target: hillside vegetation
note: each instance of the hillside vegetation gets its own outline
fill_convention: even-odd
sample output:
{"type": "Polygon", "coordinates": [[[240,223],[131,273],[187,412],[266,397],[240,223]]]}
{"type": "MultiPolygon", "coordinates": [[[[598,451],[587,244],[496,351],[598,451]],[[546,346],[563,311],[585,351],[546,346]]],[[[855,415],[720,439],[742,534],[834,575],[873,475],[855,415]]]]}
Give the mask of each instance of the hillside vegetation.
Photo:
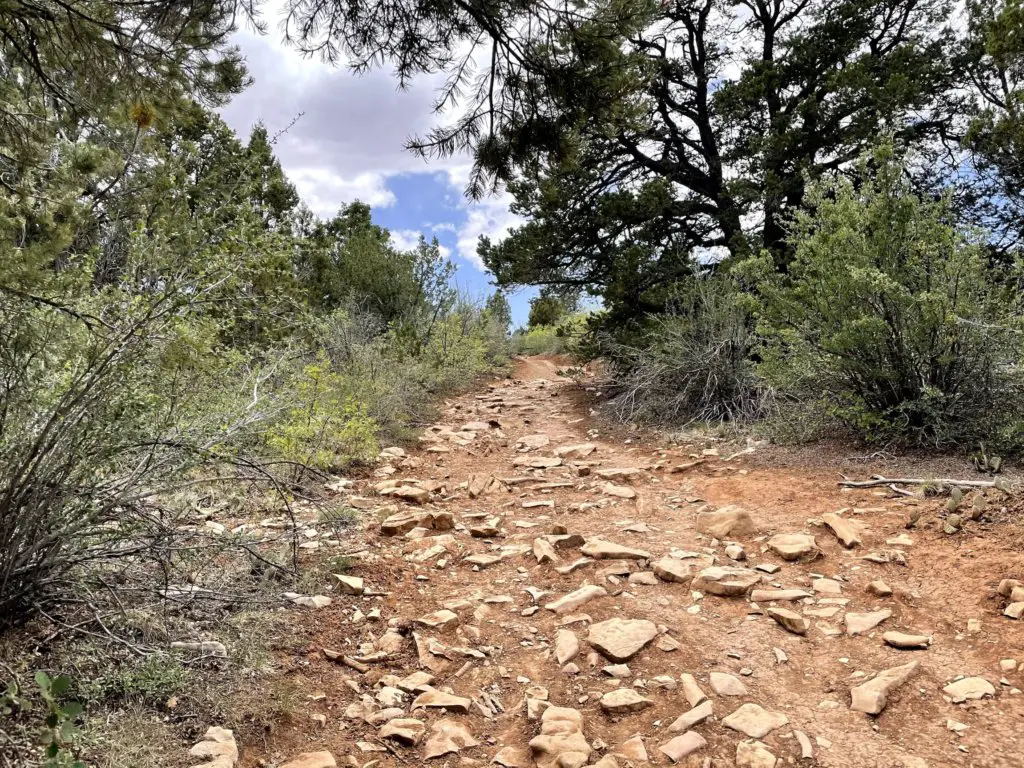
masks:
{"type": "MultiPolygon", "coordinates": [[[[981,456],[980,469],[993,472],[1024,447],[1024,319],[1021,246],[1024,235],[1024,4],[1019,0],[603,0],[594,3],[407,0],[287,2],[289,44],[358,71],[386,65],[402,86],[421,75],[442,76],[437,128],[408,147],[428,158],[465,154],[473,164],[467,196],[507,191],[523,223],[499,241],[482,237],[477,248],[498,289],[480,302],[460,294],[437,241],[400,250],[359,201],[325,219],[307,208],[274,155],[277,138],[258,125],[248,137],[235,136],[216,111],[251,83],[231,38],[240,23],[261,24],[259,0],[13,0],[0,16],[0,631],[3,635],[0,754],[18,764],[72,765],[121,752],[104,743],[103,712],[163,706],[187,689],[199,715],[235,699],[205,690],[209,670],[225,671],[219,636],[239,640],[225,686],[243,696],[284,634],[265,605],[310,597],[323,576],[349,567],[341,545],[360,514],[334,495],[389,448],[396,459],[444,396],[503,366],[510,353],[604,358],[612,412],[625,421],[754,425],[781,441],[837,434],[884,448],[909,447],[981,456]],[[303,568],[300,511],[331,531],[332,562],[303,568]],[[510,335],[509,290],[537,288],[527,326],[510,335]],[[183,637],[201,654],[187,663],[169,651],[183,637]]],[[[258,691],[225,722],[256,733],[289,706],[258,691]]]]}

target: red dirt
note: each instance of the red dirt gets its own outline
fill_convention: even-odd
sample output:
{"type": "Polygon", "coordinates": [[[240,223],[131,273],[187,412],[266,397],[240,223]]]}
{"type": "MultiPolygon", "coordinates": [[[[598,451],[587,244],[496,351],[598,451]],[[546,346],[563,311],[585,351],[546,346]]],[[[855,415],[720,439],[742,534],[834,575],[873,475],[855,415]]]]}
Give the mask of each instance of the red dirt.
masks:
{"type": "MultiPolygon", "coordinates": [[[[839,490],[835,466],[773,466],[771,446],[726,462],[717,457],[683,473],[669,473],[658,467],[691,461],[688,450],[647,440],[633,443],[592,433],[586,394],[556,374],[565,361],[533,358],[518,362],[515,378],[452,401],[444,421],[454,429],[468,421],[500,419],[502,426],[446,453],[415,453],[425,461],[418,469],[399,468],[393,476],[444,481],[447,489],[425,508],[501,515],[504,535],[493,546],[530,542],[559,522],[572,532],[647,550],[657,559],[675,549],[715,552],[720,564],[730,565],[720,544],[696,533],[694,522],[703,499],[715,506],[738,504],[750,511],[760,531],[742,539],[751,563],[776,562],[782,570],[762,580],[788,587],[809,587],[811,574],[841,577],[849,611],[891,609],[894,615],[866,637],[844,634],[843,608],[832,618],[813,618],[806,637],[789,634],[744,599],[706,596],[697,603],[685,584],[630,585],[601,577],[602,561],[561,576],[528,553],[476,572],[461,560],[465,555],[492,550],[491,543],[453,530],[459,551],[447,554],[445,566],[412,563],[402,552],[411,542],[378,533],[379,516],[366,512],[365,554],[352,571],[386,597],[336,597],[330,608],[295,613],[311,640],[306,656],[281,656],[282,674],[311,696],[307,712],[326,715],[326,728],[300,718],[271,734],[268,749],[243,744],[242,766],[279,765],[299,752],[328,749],[342,765],[423,765],[420,749],[394,746],[391,752],[362,752],[356,741],[379,743],[376,727],[342,716],[347,706],[360,699],[347,680],[372,697],[382,675],[406,676],[420,667],[413,644],[363,675],[323,658],[323,646],[355,655],[358,644],[374,642],[393,618],[405,623],[459,597],[471,600],[476,608],[460,612],[459,628],[424,632],[449,646],[472,646],[488,654],[457,675],[466,660],[454,657],[432,685],[472,698],[484,689],[501,699],[506,713],[489,720],[476,711],[458,717],[482,744],[461,752],[467,764],[488,764],[502,746],[525,746],[540,727],[526,718],[524,691],[533,684],[547,687],[551,703],[580,710],[587,739],[608,746],[590,756],[592,764],[635,734],[642,734],[651,764],[668,764],[657,748],[673,736],[666,727],[689,707],[679,689],[639,688],[655,704],[642,712],[612,718],[597,705],[602,693],[661,675],[694,674],[714,705],[714,717],[694,727],[709,743],[690,758],[693,764],[732,766],[741,735],[723,727],[720,720],[747,700],[786,714],[790,722],[761,739],[784,764],[802,763],[793,729],[803,730],[814,744],[813,765],[853,767],[1024,766],[1024,696],[1010,691],[1024,686],[1021,671],[1000,672],[1000,659],[1024,660],[1024,625],[1005,618],[994,587],[1002,578],[1024,578],[1024,529],[1017,516],[998,513],[1002,495],[990,491],[994,522],[972,522],[952,537],[941,532],[944,499],[910,500],[883,489],[839,490]],[[570,625],[580,640],[579,675],[566,675],[548,651],[560,618],[542,608],[530,617],[520,613],[534,602],[524,588],[530,585],[553,592],[541,604],[587,583],[604,585],[611,594],[580,607],[595,623],[611,617],[650,618],[681,644],[677,651],[663,652],[652,645],[627,662],[632,676],[616,682],[587,661],[586,623],[570,625]],[[585,460],[602,467],[644,467],[633,481],[636,501],[602,496],[600,483],[565,466],[544,470],[512,469],[513,458],[550,454],[556,446],[590,441],[599,449],[585,460]],[[919,659],[921,671],[891,696],[887,708],[877,718],[851,711],[849,690],[879,671],[919,659]],[[813,534],[824,556],[808,563],[787,563],[762,549],[765,538],[779,532],[813,534]],[[462,485],[473,472],[504,477],[529,473],[539,482],[570,482],[572,487],[530,491],[530,483],[471,500],[462,485]],[[845,551],[817,518],[845,507],[864,527],[864,546],[845,551]],[[959,675],[983,676],[996,686],[995,698],[953,705],[941,690],[959,675]],[[739,699],[716,696],[706,681],[711,670],[739,674],[750,694],[739,699]],[[900,651],[883,644],[881,633],[890,629],[933,636],[928,650],[900,651]],[[905,551],[908,565],[875,565],[860,557],[885,548],[905,551]],[[515,449],[517,438],[537,432],[549,436],[551,445],[525,454],[515,449]],[[879,578],[894,588],[893,597],[873,598],[864,587],[879,578]],[[364,613],[379,607],[383,620],[353,625],[349,619],[357,606],[364,613]],[[911,546],[887,546],[886,539],[905,532],[912,538],[911,546]],[[554,508],[521,508],[525,500],[553,500],[554,508]],[[514,602],[484,605],[482,598],[506,594],[514,602]],[[904,522],[912,511],[921,512],[916,528],[906,531],[904,522]],[[646,522],[647,532],[623,532],[628,522],[646,522]],[[569,505],[603,501],[604,506],[573,512],[569,505]],[[947,719],[969,726],[959,735],[947,728],[947,719]],[[980,619],[981,632],[967,633],[968,619],[980,619]],[[778,665],[772,648],[784,649],[789,661],[778,665]],[[514,521],[538,523],[536,528],[517,528],[514,521]]],[[[461,758],[453,753],[430,763],[456,765],[461,758]]],[[[360,495],[371,496],[376,479],[361,483],[360,495]]],[[[562,550],[563,564],[581,556],[574,550],[562,550]]],[[[865,477],[878,470],[868,463],[857,470],[865,477]]],[[[441,716],[417,713],[429,725],[441,716]]]]}

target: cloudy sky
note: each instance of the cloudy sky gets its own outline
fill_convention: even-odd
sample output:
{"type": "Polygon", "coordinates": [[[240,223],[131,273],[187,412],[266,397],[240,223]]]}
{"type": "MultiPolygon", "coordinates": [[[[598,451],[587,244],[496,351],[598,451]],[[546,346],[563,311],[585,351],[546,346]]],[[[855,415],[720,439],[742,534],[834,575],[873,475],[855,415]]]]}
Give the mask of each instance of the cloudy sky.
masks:
{"type": "MultiPolygon", "coordinates": [[[[476,255],[477,239],[482,233],[498,240],[516,223],[505,198],[496,197],[477,202],[467,201],[462,194],[470,167],[465,156],[427,162],[402,149],[409,136],[425,134],[433,124],[432,104],[438,80],[423,78],[406,91],[399,91],[390,73],[384,69],[357,76],[343,68],[333,68],[315,59],[307,59],[283,44],[279,16],[268,10],[264,18],[269,30],[263,35],[243,28],[234,39],[244,53],[255,84],[221,110],[225,119],[240,136],[246,139],[253,125],[262,120],[271,136],[288,129],[278,137],[275,152],[306,203],[318,214],[331,217],[344,203],[360,200],[372,205],[375,222],[389,228],[397,247],[410,247],[422,233],[428,240],[436,236],[457,269],[456,278],[461,288],[482,298],[491,292],[490,279],[476,255]]],[[[525,322],[529,292],[510,296],[516,326],[525,322]]]]}

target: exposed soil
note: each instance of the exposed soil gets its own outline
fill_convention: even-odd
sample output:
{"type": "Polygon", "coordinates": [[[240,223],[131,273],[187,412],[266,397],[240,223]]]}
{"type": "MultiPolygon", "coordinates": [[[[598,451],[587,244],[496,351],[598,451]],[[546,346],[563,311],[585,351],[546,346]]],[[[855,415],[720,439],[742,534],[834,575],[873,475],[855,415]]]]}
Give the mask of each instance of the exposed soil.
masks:
{"type": "MultiPolygon", "coordinates": [[[[334,604],[318,610],[294,609],[310,639],[307,656],[282,655],[286,676],[309,696],[308,715],[325,715],[326,726],[300,717],[269,735],[268,746],[242,744],[242,766],[281,765],[302,751],[329,750],[340,765],[424,765],[423,749],[378,739],[378,726],[345,714],[350,705],[377,694],[382,676],[404,677],[429,664],[436,688],[481,701],[482,690],[502,703],[504,712],[486,718],[475,704],[468,714],[448,715],[466,726],[481,744],[429,761],[429,765],[489,764],[502,747],[526,748],[541,726],[527,717],[526,694],[534,686],[546,687],[550,703],[580,711],[593,765],[639,733],[651,765],[670,763],[658,748],[675,735],[667,727],[690,707],[676,683],[682,673],[691,673],[712,702],[714,716],[692,728],[708,742],[680,764],[733,766],[742,734],[724,727],[721,720],[747,701],[784,714],[789,721],[760,739],[782,764],[834,766],[1023,766],[1024,756],[1024,681],[1021,670],[1001,671],[1000,660],[1024,661],[1024,624],[1002,616],[1005,600],[994,593],[1000,579],[1024,577],[1024,527],[1002,493],[990,490],[986,515],[952,536],[941,531],[946,499],[908,499],[882,489],[844,490],[837,487],[838,467],[824,460],[805,468],[788,459],[773,463],[770,445],[733,458],[702,454],[703,446],[672,445],[595,433],[586,392],[558,375],[559,361],[536,357],[518,362],[514,377],[454,400],[420,449],[357,484],[355,494],[389,510],[365,513],[365,540],[350,572],[384,595],[353,597],[331,592],[334,604]],[[687,583],[630,583],[619,560],[597,560],[563,576],[554,569],[582,557],[577,549],[558,549],[560,562],[539,564],[531,550],[478,570],[463,558],[517,544],[530,545],[558,524],[571,533],[646,550],[654,561],[675,551],[683,563],[782,567],[755,587],[806,588],[820,575],[840,581],[840,602],[817,596],[779,605],[811,619],[806,636],[788,633],[747,598],[695,594],[687,583]],[[601,670],[610,663],[587,645],[588,625],[613,618],[652,620],[679,648],[665,652],[653,643],[628,660],[629,676],[616,680],[601,670]],[[369,655],[390,622],[408,631],[409,622],[449,605],[459,620],[441,629],[414,628],[422,641],[441,642],[419,658],[409,631],[403,649],[369,665],[365,675],[323,656],[324,647],[353,656],[369,655]],[[542,606],[586,584],[602,585],[609,592],[570,612],[585,617],[568,625],[580,641],[576,675],[562,670],[551,648],[562,617],[542,606]],[[892,693],[878,717],[851,710],[850,690],[880,671],[918,660],[919,672],[892,693]],[[696,532],[696,516],[705,503],[718,507],[736,503],[750,512],[758,531],[726,542],[696,532]],[[394,510],[452,512],[457,527],[385,537],[378,523],[394,510]],[[806,562],[786,562],[767,550],[765,540],[776,533],[812,534],[822,556],[806,562]],[[421,505],[374,494],[373,484],[392,478],[434,482],[430,500],[421,505]],[[612,717],[603,711],[598,700],[615,687],[631,688],[653,702],[643,711],[612,717]],[[955,705],[942,689],[959,676],[982,676],[994,686],[995,696],[955,705]],[[512,466],[516,459],[554,455],[557,446],[596,443],[596,452],[543,470],[512,466]],[[862,545],[846,550],[819,518],[840,509],[861,528],[862,545]],[[864,636],[847,635],[844,613],[890,609],[893,615],[864,636]],[[598,469],[639,467],[639,474],[613,483],[635,489],[635,500],[607,495],[598,469]],[[470,499],[466,484],[473,474],[528,479],[470,499]],[[882,642],[884,631],[931,635],[930,648],[898,651],[882,642]],[[713,692],[707,676],[716,671],[737,675],[748,694],[726,698],[713,692]],[[500,516],[500,536],[472,538],[473,512],[500,516]],[[866,554],[904,552],[905,565],[864,561],[866,554]],[[539,433],[551,443],[531,450],[516,449],[518,439],[539,433]],[[747,562],[730,562],[724,548],[732,540],[744,545],[747,562]],[[434,536],[447,550],[420,563],[412,558],[432,545],[434,536]],[[894,593],[876,598],[865,589],[874,580],[885,580],[894,593]],[[793,730],[807,734],[814,756],[804,760],[793,730]],[[479,420],[493,424],[470,439],[459,427],[479,420]],[[668,471],[696,456],[705,462],[684,471],[668,471]],[[526,587],[549,592],[535,601],[526,587]],[[381,611],[377,622],[364,617],[375,607],[381,611]],[[914,528],[905,528],[909,516],[920,514],[914,528]],[[911,542],[886,544],[903,533],[911,542]],[[967,630],[971,619],[980,621],[980,631],[967,630]],[[956,733],[947,720],[967,726],[956,733]],[[536,500],[555,504],[523,508],[536,500]]],[[[858,460],[841,471],[863,477],[893,470],[887,461],[858,460]]],[[[430,727],[445,714],[410,710],[407,696],[402,717],[418,717],[430,727]]],[[[628,566],[634,571],[650,570],[642,558],[628,566]]],[[[618,766],[647,764],[616,756],[618,766]]]]}

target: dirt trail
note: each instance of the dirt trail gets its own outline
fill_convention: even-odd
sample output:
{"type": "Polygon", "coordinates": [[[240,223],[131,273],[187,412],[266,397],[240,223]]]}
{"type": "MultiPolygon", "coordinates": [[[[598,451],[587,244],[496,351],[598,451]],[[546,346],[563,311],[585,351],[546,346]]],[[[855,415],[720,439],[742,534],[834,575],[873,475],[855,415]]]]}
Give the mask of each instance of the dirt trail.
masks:
{"type": "Polygon", "coordinates": [[[664,744],[686,765],[777,765],[866,766],[1024,766],[1023,674],[1001,660],[1024,662],[1024,625],[1001,616],[1006,601],[994,594],[1001,578],[1024,578],[1019,526],[974,524],[953,537],[941,533],[940,504],[896,497],[885,490],[840,491],[833,472],[770,468],[761,455],[703,456],[702,447],[637,444],[596,434],[580,390],[557,376],[557,361],[533,359],[519,363],[517,376],[451,402],[442,423],[425,432],[421,450],[394,459],[356,489],[352,504],[367,507],[367,546],[349,573],[363,578],[367,595],[335,594],[332,606],[303,614],[311,639],[307,657],[285,659],[291,679],[309,696],[308,712],[326,721],[294,722],[274,734],[266,751],[244,750],[242,765],[283,765],[300,753],[327,749],[341,766],[482,765],[638,766],[670,764],[664,744]],[[877,716],[851,710],[851,690],[886,669],[914,662],[920,665],[877,716]],[[749,512],[757,530],[714,537],[697,532],[697,516],[707,502],[713,509],[736,503],[749,512]],[[775,533],[812,536],[815,549],[798,561],[785,561],[766,546],[775,533]],[[995,695],[955,704],[942,689],[960,676],[985,678],[995,695]],[[682,682],[690,674],[710,703],[711,715],[688,729],[669,727],[699,700],[682,682]],[[822,515],[843,509],[863,542],[846,550],[822,521],[822,515]],[[691,576],[713,566],[737,567],[738,597],[711,594],[722,587],[691,576]],[[891,630],[932,638],[926,650],[898,650],[882,640],[891,630]],[[880,625],[851,637],[846,617],[877,611],[892,612],[880,625]],[[752,601],[750,589],[799,589],[809,595],[792,602],[752,601]],[[544,606],[588,584],[598,596],[560,613],[544,606]],[[774,607],[792,610],[788,620],[806,635],[792,634],[767,614],[774,607]],[[747,703],[764,708],[748,721],[727,717],[747,703]],[[359,659],[351,666],[324,658],[324,648],[359,659]],[[867,586],[884,580],[893,594],[876,597],[867,586]],[[397,534],[384,535],[379,522],[390,515],[397,534]],[[459,751],[427,760],[427,753],[459,747],[459,751]],[[920,511],[918,527],[907,531],[904,522],[920,511]],[[447,711],[416,705],[448,701],[447,711]],[[803,734],[814,757],[801,758],[803,734]],[[628,548],[617,553],[601,541],[628,548]],[[744,691],[726,696],[728,684],[744,691]]]}

